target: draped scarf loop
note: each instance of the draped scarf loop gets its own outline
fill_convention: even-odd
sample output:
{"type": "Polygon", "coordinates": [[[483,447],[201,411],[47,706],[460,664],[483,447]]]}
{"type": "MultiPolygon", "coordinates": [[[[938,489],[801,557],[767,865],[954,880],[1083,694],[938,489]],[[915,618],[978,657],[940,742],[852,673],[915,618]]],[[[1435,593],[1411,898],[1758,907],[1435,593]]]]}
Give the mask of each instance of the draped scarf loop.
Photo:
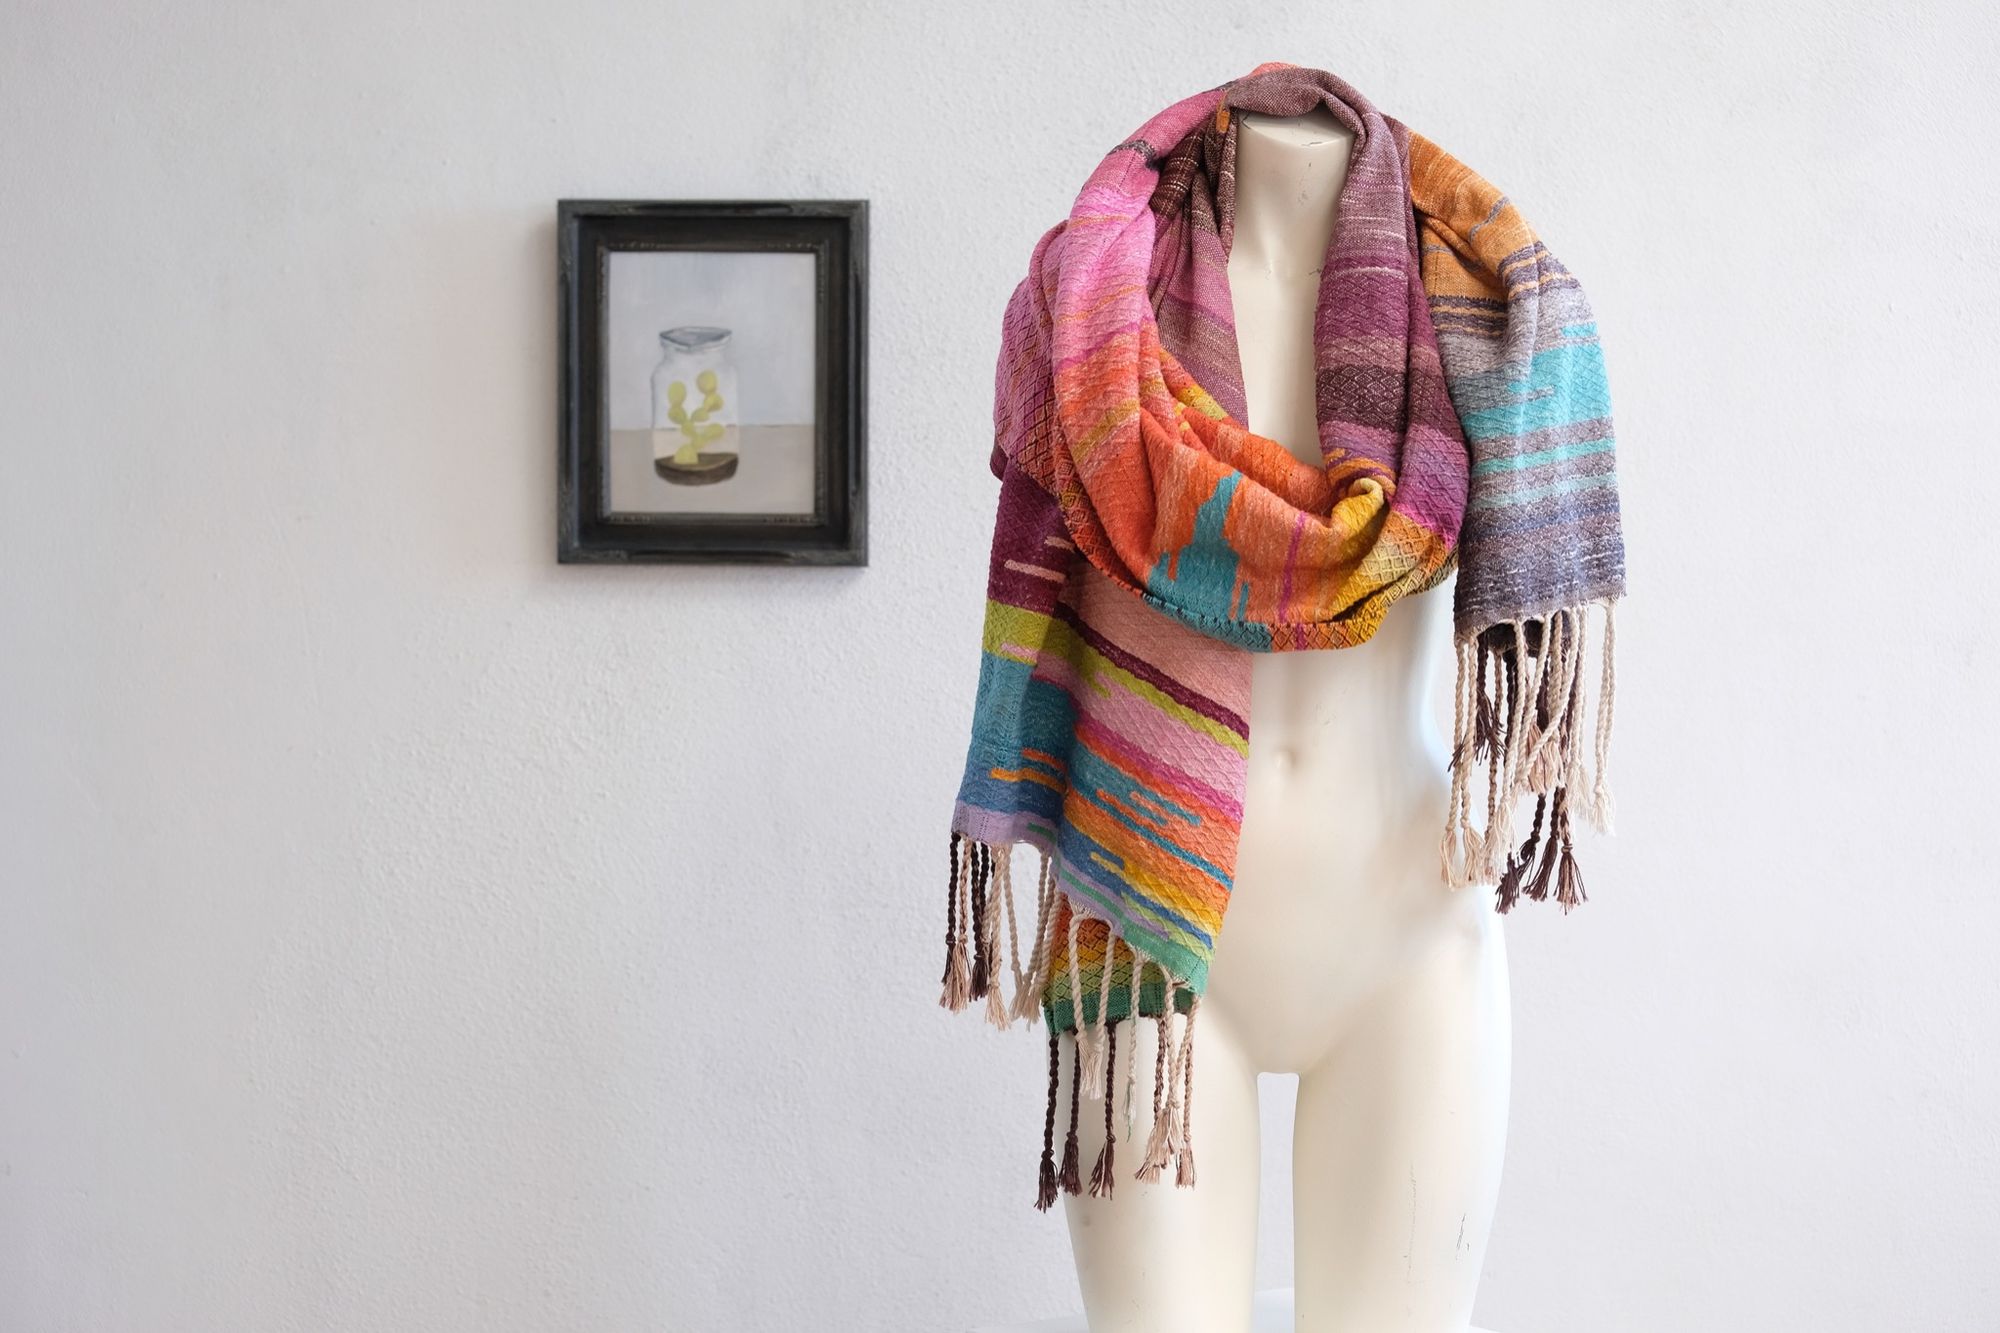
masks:
{"type": "Polygon", "coordinates": [[[1041,1015],[1049,1033],[1049,1090],[1037,1206],[1084,1188],[1076,1141],[1080,1099],[1105,1099],[1106,1135],[1088,1189],[1112,1192],[1119,1025],[1156,1024],[1151,1126],[1136,1176],[1192,1185],[1193,1028],[1231,887],[1245,787],[1252,652],[1350,648],[1367,641],[1395,601],[1455,574],[1456,688],[1442,875],[1453,888],[1492,882],[1502,912],[1523,897],[1574,906],[1585,897],[1571,846],[1574,817],[1608,830],[1613,606],[1625,584],[1608,394],[1595,322],[1580,287],[1497,189],[1327,72],[1270,64],[1163,110],[1102,160],[1064,221],[1043,235],[1007,308],[996,382],[992,467],[1000,481],[973,735],[953,817],[942,1004],[955,1011],[980,1000],[996,1026],[1041,1015]],[[1291,118],[1324,107],[1354,136],[1313,322],[1319,469],[1248,429],[1226,267],[1233,229],[1236,111],[1291,118]],[[1034,922],[1024,948],[1015,899],[1012,849],[1026,842],[1039,851],[1034,922]],[[1068,1132],[1058,1166],[1055,1129],[1063,1034],[1072,1034],[1068,1132]],[[1533,809],[1518,845],[1516,811],[1533,809]]]}

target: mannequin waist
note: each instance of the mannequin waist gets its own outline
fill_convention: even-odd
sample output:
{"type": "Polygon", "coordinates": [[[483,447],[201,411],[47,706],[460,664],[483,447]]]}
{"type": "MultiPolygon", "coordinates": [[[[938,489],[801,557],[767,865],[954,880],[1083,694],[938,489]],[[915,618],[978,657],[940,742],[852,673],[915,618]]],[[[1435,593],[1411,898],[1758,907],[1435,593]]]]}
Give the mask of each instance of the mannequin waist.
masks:
{"type": "Polygon", "coordinates": [[[1448,705],[1452,599],[1448,586],[1406,598],[1391,606],[1379,630],[1368,642],[1346,649],[1264,654],[1253,661],[1242,840],[1256,862],[1255,846],[1284,847],[1329,871],[1338,861],[1375,855],[1384,844],[1421,829],[1423,842],[1434,842],[1447,798],[1449,745],[1435,710],[1448,705]]]}
{"type": "Polygon", "coordinates": [[[1251,778],[1303,778],[1328,767],[1351,770],[1352,764],[1406,766],[1444,772],[1448,754],[1443,735],[1434,722],[1429,698],[1430,672],[1420,669],[1403,678],[1380,670],[1380,665],[1339,660],[1367,649],[1366,645],[1353,650],[1264,654],[1253,663],[1248,770],[1251,778]]]}
{"type": "Polygon", "coordinates": [[[1381,626],[1368,642],[1345,649],[1257,654],[1252,666],[1248,776],[1252,789],[1331,779],[1345,781],[1402,774],[1424,781],[1445,775],[1449,748],[1434,710],[1448,693],[1446,670],[1451,660],[1451,595],[1448,587],[1402,599],[1390,607],[1381,626]]]}

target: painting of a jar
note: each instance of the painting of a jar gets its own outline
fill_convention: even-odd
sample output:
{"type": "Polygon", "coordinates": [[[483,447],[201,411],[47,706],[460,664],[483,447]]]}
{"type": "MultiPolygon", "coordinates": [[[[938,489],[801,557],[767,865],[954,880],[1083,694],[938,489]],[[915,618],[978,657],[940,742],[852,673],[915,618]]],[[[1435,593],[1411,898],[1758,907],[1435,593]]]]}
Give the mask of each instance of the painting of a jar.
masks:
{"type": "Polygon", "coordinates": [[[730,347],[730,329],[699,325],[663,330],[658,336],[663,355],[651,374],[653,467],[669,483],[695,485],[715,483],[736,475],[740,448],[738,384],[730,347]]]}
{"type": "Polygon", "coordinates": [[[616,515],[669,515],[810,517],[820,509],[824,490],[817,454],[816,311],[819,289],[816,257],[808,252],[649,250],[611,253],[606,264],[606,395],[608,418],[604,511],[616,515]]]}
{"type": "Polygon", "coordinates": [[[556,552],[563,563],[672,562],[861,565],[866,563],[865,373],[866,369],[867,205],[863,200],[747,201],[562,200],[558,206],[561,382],[556,552]]]}

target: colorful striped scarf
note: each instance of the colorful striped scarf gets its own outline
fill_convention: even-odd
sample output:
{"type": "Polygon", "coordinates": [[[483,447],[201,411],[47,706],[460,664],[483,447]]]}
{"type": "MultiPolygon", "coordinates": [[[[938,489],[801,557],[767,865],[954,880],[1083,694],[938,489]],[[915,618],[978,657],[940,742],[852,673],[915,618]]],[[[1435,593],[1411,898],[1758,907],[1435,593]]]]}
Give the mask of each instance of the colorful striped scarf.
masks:
{"type": "Polygon", "coordinates": [[[1109,1195],[1116,1171],[1111,1107],[1120,1023],[1157,1023],[1152,1128],[1136,1176],[1192,1184],[1192,1033],[1232,884],[1248,756],[1251,652],[1349,648],[1366,642],[1396,599],[1441,584],[1454,570],[1457,680],[1443,876],[1452,887],[1492,881],[1503,912],[1521,898],[1582,902],[1570,831],[1576,814],[1608,826],[1605,750],[1611,724],[1611,608],[1625,581],[1608,394],[1595,323],[1581,288],[1498,190],[1331,74],[1274,64],[1164,110],[1101,161],[1065,221],[1043,236],[1007,309],[996,381],[994,469],[1001,481],[972,741],[952,824],[944,1004],[955,1011],[979,999],[997,1026],[1041,1012],[1049,1032],[1049,1091],[1037,1206],[1083,1188],[1077,1150],[1078,1097],[1105,1096],[1107,1135],[1088,1188],[1109,1195]],[[1247,429],[1226,267],[1233,226],[1235,111],[1296,117],[1322,106],[1354,135],[1314,321],[1320,469],[1247,429]],[[1012,848],[1025,842],[1040,851],[1035,922],[1025,952],[1013,897],[1012,848]],[[1069,1134],[1057,1165],[1055,1127],[1063,1033],[1072,1033],[1069,1134]],[[1515,811],[1533,802],[1525,841],[1514,843],[1515,811]]]}

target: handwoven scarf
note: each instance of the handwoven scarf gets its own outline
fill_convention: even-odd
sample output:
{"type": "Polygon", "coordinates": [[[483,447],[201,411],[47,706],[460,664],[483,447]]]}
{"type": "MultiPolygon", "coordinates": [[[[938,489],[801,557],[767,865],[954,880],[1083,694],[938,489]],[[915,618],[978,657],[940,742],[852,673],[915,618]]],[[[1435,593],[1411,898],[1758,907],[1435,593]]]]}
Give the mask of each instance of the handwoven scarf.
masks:
{"type": "Polygon", "coordinates": [[[1100,162],[1065,220],[1043,236],[1007,309],[996,380],[994,470],[1000,481],[973,735],[952,823],[944,1005],[957,1010],[978,999],[999,1027],[1040,1010],[1049,1031],[1049,1087],[1037,1205],[1083,1189],[1077,1146],[1078,1097],[1105,1099],[1106,1140],[1088,1189],[1113,1191],[1120,1024],[1156,1023],[1152,1128],[1136,1176],[1192,1184],[1192,1034],[1230,892],[1244,799],[1252,651],[1349,648],[1367,641],[1394,600],[1441,583],[1455,570],[1456,691],[1442,875],[1452,887],[1495,881],[1501,911],[1523,896],[1573,906],[1584,898],[1572,851],[1572,816],[1608,825],[1605,753],[1611,722],[1611,608],[1625,581],[1608,394],[1594,319],[1579,286],[1497,189],[1326,72],[1273,64],[1160,112],[1100,162]],[[1320,469],[1247,429],[1226,264],[1232,238],[1236,111],[1290,118],[1324,106],[1354,137],[1314,319],[1320,469]],[[1024,952],[1013,893],[1012,848],[1024,842],[1041,852],[1034,926],[1024,952]],[[1058,1166],[1055,1135],[1063,1033],[1072,1033],[1068,1137],[1058,1166]],[[1515,845],[1515,810],[1533,800],[1527,836],[1515,845]]]}

